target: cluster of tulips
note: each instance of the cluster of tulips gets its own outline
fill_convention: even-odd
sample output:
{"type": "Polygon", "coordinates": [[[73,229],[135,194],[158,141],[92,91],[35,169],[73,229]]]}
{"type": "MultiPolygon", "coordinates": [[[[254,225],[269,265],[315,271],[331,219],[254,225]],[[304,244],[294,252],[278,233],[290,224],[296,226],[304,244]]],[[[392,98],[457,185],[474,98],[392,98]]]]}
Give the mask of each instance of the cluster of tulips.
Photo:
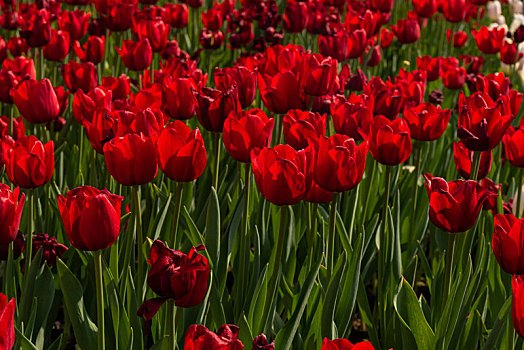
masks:
{"type": "Polygon", "coordinates": [[[524,344],[524,114],[524,19],[522,1],[448,0],[327,0],[289,1],[265,0],[185,1],[176,4],[166,0],[77,0],[21,2],[1,0],[0,11],[0,349],[107,349],[312,349],[331,350],[384,349],[521,348],[524,344]]]}

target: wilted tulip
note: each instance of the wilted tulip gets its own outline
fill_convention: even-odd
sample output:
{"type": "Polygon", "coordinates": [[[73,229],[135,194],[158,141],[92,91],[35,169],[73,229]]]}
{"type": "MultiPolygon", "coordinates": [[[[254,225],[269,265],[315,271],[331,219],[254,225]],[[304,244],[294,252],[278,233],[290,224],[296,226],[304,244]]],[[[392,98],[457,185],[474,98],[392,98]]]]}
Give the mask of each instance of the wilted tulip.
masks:
{"type": "Polygon", "coordinates": [[[121,204],[123,197],[109,193],[106,189],[102,190],[89,186],[82,186],[67,192],[66,197],[59,195],[57,199],[58,206],[62,219],[66,233],[72,245],[79,250],[96,251],[107,248],[112,245],[117,238],[120,230],[121,204]]]}

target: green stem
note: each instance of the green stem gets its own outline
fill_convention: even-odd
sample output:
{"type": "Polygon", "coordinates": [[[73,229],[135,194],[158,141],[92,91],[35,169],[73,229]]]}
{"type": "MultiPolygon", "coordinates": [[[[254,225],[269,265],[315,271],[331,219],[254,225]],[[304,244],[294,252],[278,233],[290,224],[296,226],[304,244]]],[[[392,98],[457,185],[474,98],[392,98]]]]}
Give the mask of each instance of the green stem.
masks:
{"type": "Polygon", "coordinates": [[[180,215],[182,195],[183,191],[183,183],[176,183],[174,202],[175,206],[173,214],[172,227],[172,236],[169,242],[172,249],[176,249],[178,242],[178,224],[180,215]]]}
{"type": "Polygon", "coordinates": [[[175,303],[173,299],[169,299],[167,303],[168,311],[168,322],[167,327],[169,338],[169,345],[168,349],[171,350],[175,350],[177,342],[176,339],[176,333],[175,320],[177,309],[175,303]]]}
{"type": "Polygon", "coordinates": [[[96,291],[97,301],[98,341],[98,350],[105,350],[105,338],[104,315],[104,292],[103,287],[102,264],[101,249],[93,253],[94,257],[95,269],[96,291]]]}
{"type": "Polygon", "coordinates": [[[32,237],[34,228],[33,224],[34,208],[34,198],[33,191],[31,188],[27,193],[29,207],[28,216],[28,224],[27,229],[26,238],[25,257],[26,255],[25,263],[25,267],[26,275],[29,276],[28,272],[31,264],[32,256],[32,237]]]}
{"type": "Polygon", "coordinates": [[[420,176],[421,160],[421,156],[423,143],[417,141],[415,142],[416,148],[416,153],[414,181],[414,187],[413,206],[413,210],[411,214],[412,222],[411,224],[413,232],[412,239],[416,239],[417,218],[416,211],[417,207],[418,189],[418,180],[420,176]]]}
{"type": "Polygon", "coordinates": [[[213,186],[217,192],[218,194],[218,187],[219,169],[220,159],[219,161],[220,155],[220,142],[221,134],[219,133],[213,133],[215,152],[215,166],[213,176],[213,186]]]}
{"type": "Polygon", "coordinates": [[[372,160],[370,166],[370,171],[369,180],[366,184],[365,197],[364,206],[363,204],[364,210],[361,219],[361,225],[365,224],[368,208],[368,206],[371,189],[371,186],[373,182],[375,174],[376,162],[375,160],[372,160]]]}
{"type": "Polygon", "coordinates": [[[510,313],[508,313],[507,325],[507,329],[508,345],[507,349],[510,350],[514,349],[515,330],[513,324],[512,314],[510,313]]]}
{"type": "Polygon", "coordinates": [[[288,208],[284,206],[280,208],[280,224],[278,237],[275,255],[275,258],[271,267],[271,273],[269,282],[268,287],[268,293],[266,298],[262,315],[262,324],[265,327],[268,323],[269,313],[274,300],[276,297],[278,287],[277,282],[279,278],[279,271],[281,263],[282,257],[282,250],[286,235],[286,225],[288,208]]]}
{"type": "Polygon", "coordinates": [[[141,303],[143,299],[144,272],[144,256],[142,251],[143,241],[142,225],[141,212],[141,204],[140,199],[139,186],[132,186],[133,204],[133,209],[135,217],[136,242],[137,248],[138,259],[137,280],[137,286],[138,302],[141,303]]]}
{"type": "Polygon", "coordinates": [[[390,192],[391,172],[391,168],[388,166],[386,166],[385,181],[385,194],[383,210],[383,219],[384,227],[387,220],[387,209],[389,202],[390,192]]]}
{"type": "Polygon", "coordinates": [[[243,207],[243,211],[241,233],[240,238],[239,281],[238,287],[239,287],[237,295],[239,298],[240,305],[243,305],[243,300],[244,293],[242,292],[246,285],[245,281],[246,279],[247,266],[249,265],[249,257],[250,245],[248,233],[248,226],[250,183],[250,178],[251,172],[250,163],[244,163],[245,171],[244,187],[243,200],[244,200],[243,207]]]}
{"type": "Polygon", "coordinates": [[[309,269],[311,269],[313,262],[313,258],[314,240],[317,230],[317,225],[318,207],[318,203],[313,203],[313,206],[311,214],[311,223],[310,230],[308,238],[308,251],[309,249],[308,258],[308,265],[309,269]]]}
{"type": "Polygon", "coordinates": [[[333,271],[334,258],[335,236],[335,225],[337,201],[338,197],[338,192],[333,192],[332,196],[332,200],[330,206],[330,214],[329,218],[327,250],[328,257],[327,264],[327,275],[329,281],[333,271]]]}
{"type": "MultiPolygon", "coordinates": [[[[456,234],[450,233],[448,239],[448,247],[446,253],[445,271],[444,294],[444,302],[449,296],[450,292],[449,287],[450,289],[450,283],[452,274],[453,258],[453,254],[455,243],[456,234]]],[[[445,301],[444,304],[445,306],[445,301]]]]}
{"type": "Polygon", "coordinates": [[[482,152],[473,151],[473,159],[472,163],[471,174],[470,179],[477,181],[479,172],[480,162],[482,152]]]}
{"type": "Polygon", "coordinates": [[[517,192],[515,197],[515,201],[514,205],[516,210],[515,212],[517,217],[519,218],[523,215],[521,214],[522,208],[522,204],[521,206],[522,198],[522,188],[524,184],[524,169],[520,167],[517,171],[518,178],[517,183],[517,192]]]}

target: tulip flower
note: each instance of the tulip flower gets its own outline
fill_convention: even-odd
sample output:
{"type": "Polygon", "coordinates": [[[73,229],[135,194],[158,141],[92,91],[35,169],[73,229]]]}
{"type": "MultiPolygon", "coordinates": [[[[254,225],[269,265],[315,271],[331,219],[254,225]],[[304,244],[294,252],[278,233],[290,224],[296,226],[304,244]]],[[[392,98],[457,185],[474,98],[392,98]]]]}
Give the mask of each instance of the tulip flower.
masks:
{"type": "Polygon", "coordinates": [[[326,58],[319,54],[309,54],[303,57],[303,61],[301,85],[305,93],[312,96],[321,96],[326,94],[331,90],[334,83],[334,80],[337,75],[337,69],[338,63],[336,59],[326,58]]]}
{"type": "Polygon", "coordinates": [[[245,163],[250,163],[250,152],[255,148],[260,148],[269,147],[270,145],[275,119],[267,117],[263,111],[259,109],[253,109],[237,114],[231,113],[224,123],[223,136],[224,145],[228,153],[236,160],[245,163]]]}
{"type": "Polygon", "coordinates": [[[465,18],[467,13],[468,1],[466,0],[450,0],[448,1],[443,1],[442,3],[444,16],[449,22],[456,23],[462,22],[465,18]]]}
{"type": "MultiPolygon", "coordinates": [[[[15,141],[21,137],[25,134],[25,126],[21,116],[12,119],[12,131],[11,128],[11,121],[9,117],[5,116],[0,116],[0,139],[4,138],[4,136],[11,136],[15,141]]],[[[0,161],[1,163],[1,156],[0,161]]]]}
{"type": "Polygon", "coordinates": [[[148,39],[151,46],[152,52],[160,52],[166,47],[169,33],[169,25],[165,24],[163,20],[159,19],[152,20],[142,20],[136,24],[134,31],[137,33],[139,40],[148,39]]]}
{"type": "Polygon", "coordinates": [[[372,342],[367,341],[363,341],[355,344],[352,344],[349,340],[343,339],[337,339],[331,340],[324,338],[322,345],[321,350],[374,350],[374,348],[371,343],[372,342]]]}
{"type": "Polygon", "coordinates": [[[473,29],[472,34],[480,51],[486,54],[494,54],[500,51],[502,46],[505,35],[505,29],[501,27],[499,28],[490,28],[483,26],[478,32],[473,29]]]}
{"type": "Polygon", "coordinates": [[[50,16],[49,12],[45,9],[41,9],[31,14],[31,17],[26,20],[24,19],[21,24],[20,36],[25,39],[28,45],[33,48],[42,47],[48,43],[51,38],[51,22],[49,18],[50,16]]]}
{"type": "Polygon", "coordinates": [[[111,103],[112,99],[112,91],[106,89],[102,85],[91,90],[87,94],[81,89],[77,90],[74,95],[72,108],[73,116],[78,123],[82,124],[84,120],[92,121],[96,110],[104,110],[111,113],[112,105],[111,103]]]}
{"type": "Polygon", "coordinates": [[[403,117],[406,121],[410,129],[412,138],[416,140],[427,141],[432,141],[437,139],[443,135],[448,125],[451,114],[450,109],[442,110],[440,106],[435,107],[435,106],[429,103],[424,103],[417,106],[409,106],[404,109],[403,117]]]}
{"type": "Polygon", "coordinates": [[[315,147],[316,155],[314,173],[314,177],[315,181],[320,187],[332,192],[342,192],[350,190],[356,187],[362,178],[364,172],[368,147],[368,143],[366,140],[357,146],[354,140],[345,135],[336,134],[328,138],[322,135],[316,142],[315,147]]]}
{"type": "Polygon", "coordinates": [[[522,337],[524,337],[524,276],[520,276],[514,275],[512,279],[512,290],[513,294],[512,305],[512,315],[513,325],[517,333],[522,337]]]}
{"type": "Polygon", "coordinates": [[[252,344],[253,346],[252,350],[274,350],[275,348],[274,342],[269,343],[265,334],[261,334],[257,336],[253,340],[252,344]]]}
{"type": "Polygon", "coordinates": [[[11,252],[14,260],[18,259],[24,250],[25,238],[23,234],[19,230],[11,246],[11,242],[5,245],[0,245],[0,260],[4,261],[8,261],[9,257],[9,253],[11,252]]]}
{"type": "Polygon", "coordinates": [[[120,230],[121,204],[123,197],[109,193],[107,190],[102,190],[89,186],[82,186],[67,192],[66,196],[59,195],[57,199],[58,206],[62,219],[66,233],[72,245],[79,250],[96,251],[107,248],[113,244],[117,238],[120,230]]]}
{"type": "Polygon", "coordinates": [[[54,61],[60,61],[64,60],[67,56],[69,52],[70,48],[70,40],[68,32],[62,31],[53,30],[52,35],[50,40],[43,48],[43,52],[44,56],[47,60],[54,61]]]}
{"type": "Polygon", "coordinates": [[[158,167],[153,140],[141,134],[127,134],[123,136],[115,138],[104,144],[103,148],[106,165],[110,173],[116,181],[126,186],[142,185],[151,182],[156,176],[158,171],[158,167]]]}
{"type": "Polygon", "coordinates": [[[177,78],[167,77],[163,80],[162,87],[162,96],[164,109],[167,114],[174,119],[183,120],[192,118],[196,113],[196,105],[193,96],[193,91],[197,90],[197,86],[192,78],[177,78]]]}
{"type": "Polygon", "coordinates": [[[392,121],[383,116],[379,115],[374,118],[371,129],[370,140],[370,151],[374,159],[383,164],[391,166],[405,162],[411,154],[412,150],[411,136],[408,124],[404,119],[396,119],[392,121]]]}
{"type": "Polygon", "coordinates": [[[68,249],[65,245],[58,243],[55,237],[51,237],[47,234],[43,233],[33,235],[33,239],[32,256],[33,258],[40,249],[42,249],[42,258],[41,263],[47,262],[48,266],[55,266],[57,257],[60,258],[68,249]]]}
{"type": "MultiPolygon", "coordinates": [[[[462,141],[460,142],[456,142],[453,144],[454,160],[457,170],[462,177],[466,179],[470,179],[472,172],[471,174],[473,159],[473,152],[466,147],[462,141]]],[[[481,152],[479,168],[476,181],[482,179],[488,175],[491,169],[492,157],[492,152],[490,151],[481,152]]]]}
{"type": "Polygon", "coordinates": [[[24,81],[14,89],[12,89],[10,94],[13,101],[22,116],[28,121],[33,124],[40,124],[49,122],[55,119],[59,115],[60,107],[55,91],[49,79],[46,78],[39,81],[33,80],[26,80],[24,81]]]}
{"type": "Polygon", "coordinates": [[[290,1],[286,5],[283,25],[285,30],[290,33],[297,33],[302,32],[305,28],[307,24],[308,16],[308,8],[306,3],[302,2],[294,1],[290,1]]]}
{"type": "Polygon", "coordinates": [[[104,144],[112,139],[116,135],[117,117],[117,111],[109,113],[108,111],[102,108],[103,109],[96,109],[93,114],[90,120],[86,119],[82,119],[82,125],[86,131],[86,135],[95,151],[100,154],[103,154],[103,148],[104,144]]]}
{"type": "Polygon", "coordinates": [[[203,26],[208,29],[214,31],[218,30],[222,27],[223,19],[222,13],[218,7],[215,7],[201,13],[201,18],[203,26]]]}
{"type": "Polygon", "coordinates": [[[393,26],[392,29],[396,36],[398,41],[404,44],[408,44],[416,42],[420,37],[420,26],[416,18],[409,18],[407,19],[399,19],[396,26],[393,26]]]}
{"type": "Polygon", "coordinates": [[[123,32],[131,28],[133,23],[132,23],[133,14],[138,10],[136,1],[95,1],[95,5],[101,3],[105,4],[106,9],[97,8],[98,12],[107,14],[107,26],[111,31],[116,32],[123,32]]]}
{"type": "Polygon", "coordinates": [[[6,173],[10,181],[16,185],[25,188],[32,189],[43,185],[51,180],[54,169],[54,141],[49,141],[44,145],[34,135],[20,137],[17,141],[5,139],[2,142],[2,160],[6,167],[6,173]]]}
{"type": "Polygon", "coordinates": [[[206,130],[217,133],[222,131],[225,119],[231,113],[239,113],[241,109],[240,103],[238,97],[238,90],[236,86],[232,86],[223,91],[205,87],[195,94],[194,98],[197,111],[197,116],[200,123],[206,130]]]}
{"type": "Polygon", "coordinates": [[[464,46],[468,39],[468,36],[466,32],[460,30],[455,32],[451,36],[451,30],[448,29],[446,33],[448,44],[452,39],[452,46],[456,48],[460,48],[464,46]]]}
{"type": "Polygon", "coordinates": [[[314,113],[295,109],[287,112],[283,119],[283,133],[285,142],[287,143],[297,150],[303,149],[308,146],[309,139],[315,140],[322,136],[324,136],[326,131],[326,115],[321,115],[318,113],[314,113]]]}
{"type": "Polygon", "coordinates": [[[134,71],[141,71],[149,67],[152,61],[153,50],[147,38],[143,38],[136,42],[129,40],[124,40],[123,45],[121,49],[117,47],[116,49],[122,59],[122,61],[127,68],[134,71]]]}
{"type": "Polygon", "coordinates": [[[433,16],[435,13],[437,9],[437,1],[435,0],[413,0],[412,3],[413,3],[413,7],[415,11],[420,17],[424,17],[428,18],[433,16]]]}
{"type": "Polygon", "coordinates": [[[98,83],[97,70],[95,66],[92,62],[88,62],[80,63],[73,61],[71,61],[66,64],[62,65],[61,69],[64,82],[68,89],[73,93],[80,89],[86,93],[97,86],[98,83]]]}
{"type": "Polygon", "coordinates": [[[521,122],[521,126],[518,129],[511,126],[507,129],[506,133],[503,138],[503,141],[506,157],[511,164],[516,167],[524,168],[524,126],[521,122]]]}
{"type": "Polygon", "coordinates": [[[59,18],[58,25],[60,30],[68,32],[70,37],[72,41],[82,39],[85,35],[87,31],[88,26],[91,13],[80,10],[76,10],[74,11],[62,11],[62,12],[59,18]]]}
{"type": "Polygon", "coordinates": [[[90,36],[82,47],[78,41],[76,41],[73,47],[74,51],[78,58],[81,62],[85,62],[89,61],[96,65],[102,62],[104,58],[105,50],[105,36],[98,37],[100,36],[90,36]]]}
{"type": "Polygon", "coordinates": [[[417,57],[417,69],[425,71],[427,77],[427,81],[433,81],[438,79],[440,75],[441,69],[440,57],[423,56],[421,57],[417,57]]]}
{"type": "Polygon", "coordinates": [[[447,232],[452,233],[464,232],[471,228],[475,223],[485,201],[492,197],[498,196],[482,187],[478,182],[470,180],[456,180],[449,182],[441,178],[432,176],[431,174],[425,174],[425,183],[430,203],[429,213],[431,222],[439,228],[447,232]]]}
{"type": "Polygon", "coordinates": [[[16,302],[13,297],[8,303],[8,297],[0,292],[0,328],[3,332],[0,332],[0,348],[8,350],[12,349],[15,343],[14,315],[16,307],[16,302]]]}
{"type": "Polygon", "coordinates": [[[229,325],[223,324],[216,333],[212,332],[202,325],[191,325],[186,332],[184,346],[185,349],[203,350],[210,349],[233,350],[241,350],[245,347],[238,338],[239,334],[239,327],[235,325],[229,325]]]}
{"type": "Polygon", "coordinates": [[[175,121],[168,124],[160,134],[156,142],[156,147],[157,157],[160,168],[166,176],[175,181],[180,182],[189,182],[199,177],[203,172],[206,166],[207,159],[207,155],[203,140],[199,129],[192,130],[181,121],[175,121]]]}
{"type": "Polygon", "coordinates": [[[263,103],[272,113],[283,114],[292,109],[296,109],[307,110],[307,103],[306,96],[302,94],[299,89],[299,85],[298,76],[290,70],[284,70],[272,76],[264,73],[259,73],[258,80],[259,89],[263,103]]]}
{"type": "Polygon", "coordinates": [[[239,101],[242,108],[246,108],[250,106],[255,99],[257,86],[257,74],[255,70],[242,66],[237,65],[232,68],[216,68],[214,75],[216,88],[224,92],[230,85],[236,85],[237,87],[239,101]]]}
{"type": "Polygon", "coordinates": [[[130,92],[130,85],[129,78],[123,74],[119,77],[102,77],[102,85],[107,89],[112,91],[112,100],[121,100],[125,99],[129,96],[130,92]]]}
{"type": "Polygon", "coordinates": [[[514,118],[510,108],[508,96],[501,96],[497,101],[493,101],[486,92],[476,92],[467,99],[462,92],[459,98],[459,114],[457,135],[463,140],[466,147],[474,151],[484,151],[491,150],[499,144],[508,127],[514,118]]]}
{"type": "Polygon", "coordinates": [[[11,191],[9,186],[4,184],[0,184],[0,245],[7,245],[16,239],[19,227],[21,217],[25,201],[25,194],[20,195],[20,190],[18,187],[11,191]]]}
{"type": "Polygon", "coordinates": [[[342,95],[336,95],[333,100],[330,107],[335,131],[338,133],[346,135],[358,141],[362,139],[361,134],[368,135],[371,129],[371,125],[373,121],[373,99],[365,94],[355,95],[357,94],[351,94],[347,99],[342,95]]]}

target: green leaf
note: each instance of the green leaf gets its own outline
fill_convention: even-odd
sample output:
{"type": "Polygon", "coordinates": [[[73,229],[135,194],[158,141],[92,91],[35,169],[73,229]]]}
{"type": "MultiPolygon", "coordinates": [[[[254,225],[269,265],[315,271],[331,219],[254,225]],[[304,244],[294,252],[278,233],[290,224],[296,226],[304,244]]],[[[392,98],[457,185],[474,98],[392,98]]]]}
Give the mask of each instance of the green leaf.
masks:
{"type": "Polygon", "coordinates": [[[308,299],[314,284],[315,280],[317,277],[320,266],[323,256],[321,255],[319,260],[315,264],[308,275],[299,295],[297,306],[292,316],[278,333],[275,340],[275,349],[284,350],[289,350],[299,326],[301,319],[306,307],[308,299]]]}
{"type": "Polygon", "coordinates": [[[419,350],[430,350],[434,349],[435,343],[435,336],[424,315],[415,293],[407,281],[402,277],[398,290],[394,297],[393,301],[396,312],[403,324],[412,332],[419,350]]]}
{"type": "Polygon", "coordinates": [[[499,312],[496,320],[487,340],[482,349],[483,350],[496,349],[497,347],[496,345],[500,335],[504,329],[507,319],[507,313],[510,311],[512,303],[512,297],[508,297],[499,312]]]}
{"type": "Polygon", "coordinates": [[[33,344],[31,342],[16,326],[15,328],[16,340],[20,343],[22,350],[38,350],[38,348],[33,344]]]}
{"type": "Polygon", "coordinates": [[[262,314],[267,293],[268,283],[267,264],[261,273],[250,303],[250,308],[248,314],[248,323],[251,327],[255,334],[259,334],[262,330],[263,327],[262,322],[260,315],[262,314]]]}
{"type": "Polygon", "coordinates": [[[57,258],[57,267],[60,284],[67,310],[72,324],[76,339],[78,344],[81,344],[82,349],[92,350],[97,350],[97,336],[98,328],[91,320],[86,310],[83,299],[83,291],[82,286],[78,280],[61,259],[57,258]]]}
{"type": "Polygon", "coordinates": [[[322,319],[321,324],[322,332],[322,336],[326,337],[330,339],[334,339],[333,324],[334,313],[336,308],[336,304],[338,292],[340,287],[340,281],[345,269],[346,263],[347,261],[346,254],[345,252],[340,255],[335,266],[334,273],[329,283],[322,307],[322,319]]]}
{"type": "Polygon", "coordinates": [[[209,252],[210,256],[216,267],[218,262],[220,254],[220,243],[221,239],[220,230],[220,207],[218,199],[217,194],[214,188],[211,188],[210,196],[208,202],[206,222],[205,235],[206,248],[209,252]]]}

